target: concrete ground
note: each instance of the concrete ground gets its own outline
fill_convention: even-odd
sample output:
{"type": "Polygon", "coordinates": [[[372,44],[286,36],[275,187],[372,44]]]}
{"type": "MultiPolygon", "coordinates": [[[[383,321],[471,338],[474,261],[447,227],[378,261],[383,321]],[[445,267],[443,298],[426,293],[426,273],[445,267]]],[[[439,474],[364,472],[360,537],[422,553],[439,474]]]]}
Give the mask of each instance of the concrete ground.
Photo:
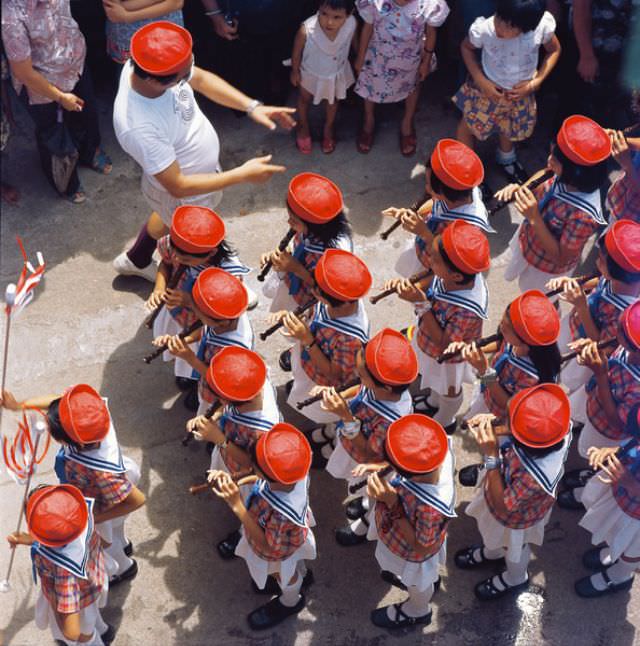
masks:
{"type": "MultiPolygon", "coordinates": [[[[149,213],[139,190],[140,170],[116,144],[110,123],[108,95],[103,95],[102,114],[105,145],[115,161],[112,175],[103,178],[85,169],[81,174],[89,199],[79,207],[56,198],[41,176],[29,121],[22,112],[3,161],[3,178],[17,185],[23,194],[19,208],[3,205],[1,288],[17,277],[21,262],[14,236],[21,235],[32,258],[41,249],[47,261],[47,273],[33,304],[13,323],[7,386],[20,397],[59,392],[69,384],[88,381],[108,397],[122,446],[141,466],[147,505],[127,522],[140,569],[137,579],[113,590],[103,616],[118,629],[115,646],[174,644],[183,646],[323,644],[357,646],[430,641],[435,644],[566,644],[631,646],[640,617],[639,584],[629,593],[594,601],[580,600],[573,592],[573,580],[586,574],[579,559],[590,545],[588,533],[577,527],[579,514],[555,509],[548,528],[544,547],[534,550],[529,590],[489,605],[476,602],[472,587],[485,574],[457,571],[451,562],[454,551],[478,539],[475,523],[463,514],[473,490],[459,488],[458,518],[450,524],[448,568],[435,601],[432,625],[394,634],[373,627],[368,614],[374,607],[403,599],[403,594],[381,581],[371,543],[348,550],[336,545],[332,530],[345,521],[340,509],[345,487],[322,471],[312,473],[311,501],[317,520],[318,559],[312,565],[317,583],[308,592],[308,607],[295,619],[261,635],[250,632],[244,616],[265,600],[252,593],[244,562],[221,562],[213,547],[236,523],[224,504],[208,495],[195,498],[186,493],[189,485],[202,480],[209,460],[202,446],[194,444],[185,450],[180,443],[187,414],[174,385],[169,365],[144,365],[141,358],[150,348],[151,335],[141,324],[150,284],[140,279],[116,277],[110,261],[124,248],[149,213]]],[[[243,260],[255,267],[260,254],[274,246],[286,230],[284,200],[288,179],[299,171],[312,169],[329,176],[342,186],[355,234],[355,246],[375,274],[375,289],[393,274],[394,261],[409,237],[400,231],[385,244],[377,235],[386,224],[379,212],[388,205],[408,205],[422,192],[422,156],[439,137],[453,134],[456,117],[427,86],[418,119],[420,155],[406,160],[398,151],[398,110],[383,110],[374,149],[368,157],[357,154],[354,143],[358,114],[354,108],[344,108],[340,118],[338,148],[332,156],[323,156],[317,144],[309,158],[298,154],[288,133],[271,133],[203,102],[222,138],[224,167],[229,168],[268,150],[288,171],[264,186],[240,186],[226,191],[220,210],[243,260]]],[[[49,634],[38,631],[33,620],[37,590],[32,581],[28,550],[22,548],[16,557],[10,593],[0,597],[0,643],[18,646],[52,643],[49,634]]],[[[493,331],[506,304],[517,294],[513,285],[503,281],[503,269],[495,265],[488,277],[491,293],[491,318],[484,331],[493,331]]],[[[4,473],[0,477],[2,537],[14,529],[22,492],[4,473]]],[[[391,299],[369,309],[374,331],[385,324],[400,328],[411,321],[410,307],[391,299]]],[[[505,210],[493,219],[498,233],[490,238],[494,258],[504,250],[517,224],[518,215],[505,210]]],[[[276,358],[286,342],[275,339],[257,346],[270,363],[275,384],[283,385],[288,377],[278,369],[276,358]]],[[[547,136],[542,131],[522,153],[531,172],[544,164],[547,136]]],[[[459,433],[455,438],[458,467],[479,460],[472,439],[459,433]]],[[[53,445],[34,482],[55,482],[53,445]]],[[[251,316],[257,332],[265,326],[266,301],[251,316]]],[[[12,435],[18,417],[5,412],[1,431],[12,435]]],[[[4,577],[10,550],[0,547],[0,577],[4,577]]],[[[504,184],[489,161],[492,187],[504,184]]],[[[491,146],[482,146],[485,159],[492,159],[491,146]]],[[[255,273],[249,280],[256,290],[255,273]]]]}

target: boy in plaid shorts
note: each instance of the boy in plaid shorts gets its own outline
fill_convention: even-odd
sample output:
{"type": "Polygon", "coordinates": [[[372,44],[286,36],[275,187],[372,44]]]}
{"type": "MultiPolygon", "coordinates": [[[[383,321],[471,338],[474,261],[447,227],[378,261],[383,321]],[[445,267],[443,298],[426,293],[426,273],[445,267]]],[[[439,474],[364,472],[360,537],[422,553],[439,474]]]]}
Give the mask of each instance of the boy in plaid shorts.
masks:
{"type": "MultiPolygon", "coordinates": [[[[608,359],[604,350],[597,348],[596,342],[587,339],[580,341],[580,363],[594,373],[583,391],[572,396],[572,403],[575,413],[584,424],[578,442],[578,452],[584,458],[588,458],[588,451],[591,446],[602,447],[617,446],[629,439],[624,430],[631,407],[640,399],[640,301],[636,301],[623,312],[617,328],[618,346],[608,359]]],[[[582,502],[585,482],[594,474],[591,470],[579,469],[568,473],[563,482],[568,488],[558,496],[559,505],[568,509],[583,509],[582,502]]]]}
{"type": "Polygon", "coordinates": [[[43,397],[17,402],[11,393],[6,392],[2,403],[5,407],[15,410],[22,408],[33,408],[46,409],[48,428],[52,437],[62,445],[56,457],[55,470],[60,482],[75,485],[85,496],[95,499],[95,515],[96,529],[104,541],[109,564],[110,587],[135,577],[138,570],[137,562],[130,557],[133,548],[125,533],[124,524],[129,514],[145,504],[145,496],[136,486],[141,472],[135,462],[122,454],[107,403],[92,387],[86,384],[78,384],[67,389],[61,397],[43,397]]]}
{"type": "Polygon", "coordinates": [[[621,131],[609,131],[612,141],[612,156],[624,171],[623,175],[615,180],[609,189],[606,200],[610,224],[621,219],[628,219],[640,224],[640,138],[626,138],[621,131]]]}
{"type": "Polygon", "coordinates": [[[71,485],[65,484],[55,486],[41,485],[32,490],[27,499],[25,513],[28,532],[11,533],[7,539],[13,549],[18,545],[29,545],[35,575],[39,576],[41,587],[36,606],[36,625],[41,629],[50,628],[52,636],[58,644],[73,646],[81,643],[86,646],[104,646],[114,639],[114,629],[102,620],[99,607],[105,606],[108,588],[108,580],[100,537],[94,530],[94,499],[84,497],[79,489],[71,485]]]}
{"type": "Polygon", "coordinates": [[[257,480],[245,504],[237,484],[224,471],[212,471],[208,478],[215,484],[214,493],[224,499],[243,525],[243,535],[235,553],[245,559],[251,576],[258,589],[277,596],[248,615],[249,626],[256,631],[270,628],[299,612],[306,606],[305,598],[301,591],[304,582],[310,583],[311,575],[304,560],[316,558],[315,538],[310,528],[313,523],[308,497],[309,480],[308,475],[312,457],[310,445],[302,433],[290,424],[280,423],[261,435],[252,450],[252,460],[257,480]]]}
{"type": "Polygon", "coordinates": [[[516,231],[509,245],[510,261],[504,273],[505,280],[511,281],[517,278],[520,291],[535,289],[542,291],[550,279],[573,274],[588,239],[607,223],[603,216],[599,190],[607,175],[607,160],[611,152],[611,142],[608,135],[595,121],[575,114],[564,121],[546,164],[557,175],[536,189],[535,195],[525,186],[511,184],[496,193],[497,199],[507,201],[515,197],[516,208],[525,218],[516,231]]]}
{"type": "Polygon", "coordinates": [[[529,579],[527,569],[530,556],[530,544],[542,545],[545,526],[549,519],[554,502],[557,484],[561,477],[571,441],[570,403],[562,388],[555,384],[543,384],[519,391],[509,402],[506,428],[493,429],[496,417],[490,414],[480,414],[470,419],[468,424],[484,458],[484,474],[481,485],[465,512],[476,519],[483,543],[457,551],[454,562],[460,569],[473,569],[489,561],[506,559],[506,569],[502,573],[482,581],[475,586],[475,595],[482,601],[498,599],[506,594],[526,587],[529,579]]]}

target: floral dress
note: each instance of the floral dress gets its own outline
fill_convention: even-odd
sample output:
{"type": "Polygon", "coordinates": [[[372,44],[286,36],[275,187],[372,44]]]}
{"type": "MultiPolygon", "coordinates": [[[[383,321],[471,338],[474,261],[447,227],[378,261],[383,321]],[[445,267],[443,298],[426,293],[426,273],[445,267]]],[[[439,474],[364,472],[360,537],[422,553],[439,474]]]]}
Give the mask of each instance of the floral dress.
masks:
{"type": "Polygon", "coordinates": [[[368,47],[364,63],[355,87],[355,92],[364,99],[377,103],[391,103],[403,100],[414,91],[418,83],[418,70],[424,45],[424,35],[426,26],[440,27],[449,13],[449,8],[445,0],[410,0],[406,5],[400,5],[394,0],[357,0],[356,5],[363,20],[369,24],[373,24],[373,32],[368,47]]]}

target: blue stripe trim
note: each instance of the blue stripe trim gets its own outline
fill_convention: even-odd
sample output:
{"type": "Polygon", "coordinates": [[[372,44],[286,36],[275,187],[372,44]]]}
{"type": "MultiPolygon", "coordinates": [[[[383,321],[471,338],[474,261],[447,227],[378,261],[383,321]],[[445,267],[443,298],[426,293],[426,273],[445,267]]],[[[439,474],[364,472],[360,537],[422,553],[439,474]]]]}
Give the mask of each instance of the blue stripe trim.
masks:
{"type": "Polygon", "coordinates": [[[527,357],[517,357],[512,351],[511,347],[507,356],[508,361],[522,371],[528,374],[534,378],[539,379],[539,375],[535,368],[533,362],[527,357]]]}
{"type": "Polygon", "coordinates": [[[272,420],[265,416],[264,417],[263,411],[259,411],[260,417],[254,417],[248,414],[240,413],[235,406],[229,406],[228,409],[229,413],[223,416],[230,421],[242,425],[262,430],[269,431],[279,420],[279,418],[272,420]]]}
{"type": "Polygon", "coordinates": [[[569,192],[561,182],[557,181],[554,187],[557,189],[552,196],[564,201],[578,209],[583,211],[589,215],[599,224],[603,226],[607,226],[607,221],[603,216],[601,210],[595,208],[592,204],[575,193],[569,192]]]}
{"type": "Polygon", "coordinates": [[[458,517],[453,507],[456,502],[452,501],[448,504],[424,490],[415,483],[409,480],[402,478],[400,484],[412,493],[420,500],[424,503],[433,507],[445,515],[451,518],[458,517]]]}
{"type": "Polygon", "coordinates": [[[271,506],[293,522],[301,526],[306,527],[306,519],[308,507],[308,502],[306,502],[304,508],[300,514],[292,507],[284,502],[279,498],[267,487],[267,483],[263,481],[260,487],[259,494],[264,497],[271,506]]]}
{"type": "Polygon", "coordinates": [[[318,308],[317,306],[313,322],[314,324],[334,329],[359,339],[362,343],[366,343],[368,340],[368,330],[364,330],[354,325],[345,322],[339,319],[333,319],[329,317],[326,306],[320,302],[318,308]]]}
{"type": "Polygon", "coordinates": [[[549,495],[554,496],[556,488],[564,472],[564,465],[570,444],[572,435],[570,431],[563,441],[563,446],[559,451],[565,455],[557,472],[553,478],[549,478],[546,472],[540,468],[536,461],[527,455],[524,451],[513,445],[513,449],[525,468],[536,480],[549,495]]]}
{"type": "Polygon", "coordinates": [[[431,219],[449,221],[462,220],[474,225],[489,233],[494,233],[496,232],[487,221],[485,217],[477,215],[453,210],[449,210],[443,203],[442,210],[434,213],[431,219]]]}
{"type": "Polygon", "coordinates": [[[367,406],[388,420],[392,422],[402,417],[402,414],[379,400],[375,399],[372,392],[368,389],[363,387],[363,394],[359,401],[367,406]]]}
{"type": "Polygon", "coordinates": [[[628,295],[621,295],[615,294],[612,290],[611,282],[607,279],[603,279],[602,298],[612,304],[618,309],[622,311],[635,302],[636,297],[628,295]]]}
{"type": "Polygon", "coordinates": [[[433,288],[432,293],[434,298],[466,309],[476,314],[481,318],[487,321],[488,317],[487,309],[488,307],[488,292],[484,283],[482,293],[484,304],[479,304],[466,297],[457,295],[455,292],[447,292],[442,285],[442,280],[436,277],[433,282],[433,288]]]}

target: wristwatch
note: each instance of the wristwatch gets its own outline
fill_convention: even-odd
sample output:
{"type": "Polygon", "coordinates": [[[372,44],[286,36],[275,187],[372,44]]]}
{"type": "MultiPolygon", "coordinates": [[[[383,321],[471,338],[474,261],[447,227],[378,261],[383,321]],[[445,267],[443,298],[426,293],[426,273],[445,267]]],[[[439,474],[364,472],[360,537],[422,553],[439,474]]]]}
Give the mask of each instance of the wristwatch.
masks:
{"type": "Polygon", "coordinates": [[[245,112],[249,115],[251,115],[255,109],[259,106],[263,105],[263,102],[260,101],[256,99],[253,99],[248,105],[245,109],[245,112]]]}
{"type": "Polygon", "coordinates": [[[225,438],[223,442],[224,443],[216,444],[216,445],[221,451],[227,449],[229,442],[227,438],[225,438]]]}
{"type": "Polygon", "coordinates": [[[481,385],[487,385],[495,382],[499,379],[496,370],[493,368],[488,368],[485,373],[479,376],[480,381],[481,385]]]}
{"type": "Polygon", "coordinates": [[[483,461],[483,467],[486,471],[491,470],[499,469],[501,465],[501,459],[496,456],[484,456],[483,461]]]}
{"type": "Polygon", "coordinates": [[[360,432],[360,424],[358,420],[348,422],[344,422],[342,427],[340,430],[340,434],[347,439],[354,439],[360,432]]]}

